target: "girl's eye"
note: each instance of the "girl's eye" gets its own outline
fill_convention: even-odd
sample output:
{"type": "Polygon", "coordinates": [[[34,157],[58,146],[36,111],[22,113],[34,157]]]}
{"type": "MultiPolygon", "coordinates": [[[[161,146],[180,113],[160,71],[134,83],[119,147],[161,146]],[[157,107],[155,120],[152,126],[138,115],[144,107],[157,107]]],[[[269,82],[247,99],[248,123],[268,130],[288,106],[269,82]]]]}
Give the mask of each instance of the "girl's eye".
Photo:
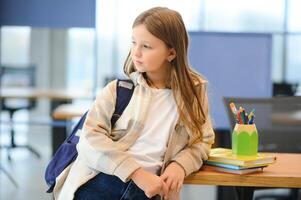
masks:
{"type": "Polygon", "coordinates": [[[147,45],[143,45],[143,48],[150,49],[151,49],[151,47],[147,45]]]}
{"type": "Polygon", "coordinates": [[[132,41],[132,45],[135,45],[137,43],[134,41],[132,41]]]}

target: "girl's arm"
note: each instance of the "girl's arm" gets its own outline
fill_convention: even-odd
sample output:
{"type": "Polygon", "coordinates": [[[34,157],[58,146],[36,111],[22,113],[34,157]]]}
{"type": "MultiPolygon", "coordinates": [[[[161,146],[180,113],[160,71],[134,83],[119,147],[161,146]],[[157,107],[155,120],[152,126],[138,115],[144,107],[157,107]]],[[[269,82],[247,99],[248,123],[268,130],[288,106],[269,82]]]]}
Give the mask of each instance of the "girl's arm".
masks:
{"type": "Polygon", "coordinates": [[[117,80],[110,83],[98,94],[96,99],[88,113],[80,138],[79,142],[77,146],[79,160],[80,159],[84,160],[89,167],[107,174],[115,175],[125,182],[127,181],[129,176],[136,170],[141,167],[129,154],[122,150],[122,142],[115,142],[109,137],[108,137],[111,133],[111,121],[110,121],[114,111],[116,102],[116,88],[117,80]]]}
{"type": "Polygon", "coordinates": [[[173,200],[179,199],[179,196],[185,176],[187,176],[193,172],[199,170],[204,160],[208,159],[209,152],[214,139],[214,134],[209,120],[208,124],[205,124],[203,129],[208,134],[204,134],[203,140],[195,143],[185,148],[181,151],[171,160],[161,176],[162,180],[166,183],[168,190],[168,196],[173,200]]]}
{"type": "Polygon", "coordinates": [[[203,129],[203,139],[189,146],[188,146],[177,154],[172,160],[173,161],[177,163],[184,169],[185,173],[185,177],[191,174],[191,173],[199,170],[203,163],[203,160],[207,160],[210,152],[211,147],[214,142],[214,132],[211,123],[210,119],[208,119],[208,121],[204,124],[203,129]]]}

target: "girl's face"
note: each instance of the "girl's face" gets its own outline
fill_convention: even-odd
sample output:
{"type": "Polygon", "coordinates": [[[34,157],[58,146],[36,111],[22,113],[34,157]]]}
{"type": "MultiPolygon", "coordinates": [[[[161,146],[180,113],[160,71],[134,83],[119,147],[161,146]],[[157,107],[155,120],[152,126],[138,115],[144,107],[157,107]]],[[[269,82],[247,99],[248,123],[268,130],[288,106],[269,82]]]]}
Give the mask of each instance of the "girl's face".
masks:
{"type": "Polygon", "coordinates": [[[131,57],[137,71],[141,72],[154,73],[152,74],[160,73],[164,73],[168,64],[168,60],[170,60],[174,58],[172,50],[168,48],[163,41],[153,35],[146,29],[145,25],[139,25],[133,28],[132,36],[132,40],[131,57]]]}

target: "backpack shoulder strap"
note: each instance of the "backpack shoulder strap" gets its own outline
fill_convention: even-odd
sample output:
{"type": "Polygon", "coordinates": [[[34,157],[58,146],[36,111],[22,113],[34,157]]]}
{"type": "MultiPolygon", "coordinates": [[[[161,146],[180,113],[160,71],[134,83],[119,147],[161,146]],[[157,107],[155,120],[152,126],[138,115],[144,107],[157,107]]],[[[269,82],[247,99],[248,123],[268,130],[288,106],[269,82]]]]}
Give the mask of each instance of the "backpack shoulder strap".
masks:
{"type": "Polygon", "coordinates": [[[76,133],[78,130],[83,128],[83,125],[87,116],[88,111],[86,111],[82,116],[75,126],[72,130],[71,134],[70,135],[67,139],[68,142],[71,143],[69,142],[74,143],[78,143],[79,139],[78,137],[74,137],[76,133]]]}
{"type": "MultiPolygon", "coordinates": [[[[117,79],[117,83],[116,92],[117,95],[116,100],[115,110],[113,115],[111,119],[111,123],[112,127],[114,126],[116,122],[122,114],[125,109],[127,106],[132,96],[134,89],[134,83],[129,79],[121,80],[123,79],[117,79]]],[[[88,112],[87,110],[83,116],[82,116],[80,120],[75,127],[74,130],[82,129],[84,123],[88,112]]],[[[70,135],[74,135],[75,131],[70,135]]],[[[78,140],[78,138],[75,138],[75,140],[78,140]]]]}
{"type": "Polygon", "coordinates": [[[129,79],[117,79],[117,83],[116,92],[117,95],[116,100],[115,110],[113,115],[111,119],[111,123],[112,127],[114,126],[116,122],[122,114],[125,109],[130,101],[134,91],[134,83],[129,79]]]}

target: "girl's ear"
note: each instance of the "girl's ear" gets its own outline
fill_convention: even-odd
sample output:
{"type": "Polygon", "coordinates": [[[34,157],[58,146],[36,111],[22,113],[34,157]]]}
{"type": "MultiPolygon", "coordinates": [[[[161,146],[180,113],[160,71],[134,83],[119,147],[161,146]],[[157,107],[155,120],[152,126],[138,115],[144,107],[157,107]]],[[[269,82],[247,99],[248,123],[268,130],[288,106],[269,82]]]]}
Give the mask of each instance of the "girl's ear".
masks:
{"type": "Polygon", "coordinates": [[[169,52],[169,54],[167,58],[168,62],[171,62],[176,56],[176,52],[174,48],[171,48],[169,52]]]}

